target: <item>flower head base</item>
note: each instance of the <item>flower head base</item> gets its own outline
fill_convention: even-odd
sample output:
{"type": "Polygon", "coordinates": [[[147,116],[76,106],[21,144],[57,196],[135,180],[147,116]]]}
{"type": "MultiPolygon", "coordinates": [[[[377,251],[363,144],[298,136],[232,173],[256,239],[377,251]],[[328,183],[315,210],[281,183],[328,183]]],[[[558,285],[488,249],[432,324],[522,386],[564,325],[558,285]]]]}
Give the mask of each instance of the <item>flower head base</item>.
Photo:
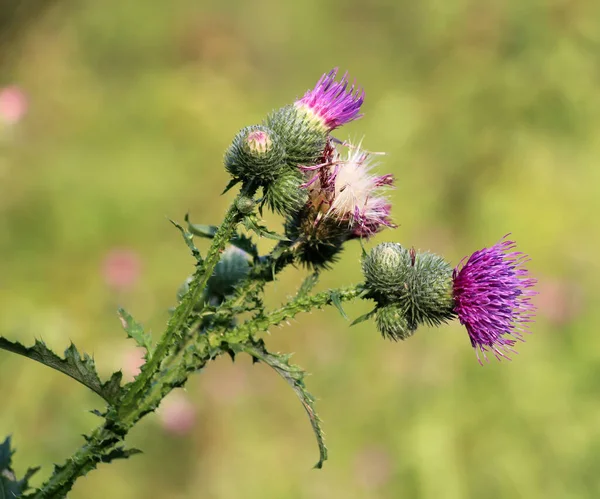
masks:
{"type": "Polygon", "coordinates": [[[349,83],[346,72],[340,82],[335,81],[338,71],[337,67],[327,74],[323,75],[312,90],[307,91],[303,97],[295,102],[296,107],[312,115],[323,127],[329,131],[333,130],[362,116],[358,114],[364,99],[364,91],[360,88],[355,88],[354,84],[348,89],[349,83]]]}
{"type": "Polygon", "coordinates": [[[493,246],[477,251],[471,255],[465,264],[454,269],[453,280],[454,310],[462,324],[466,326],[472,345],[476,350],[480,364],[479,350],[487,361],[485,352],[490,349],[498,360],[508,357],[509,352],[516,353],[512,348],[517,340],[523,341],[522,333],[534,319],[535,307],[530,300],[537,293],[531,289],[537,281],[529,276],[528,272],[522,265],[529,260],[522,252],[510,251],[516,247],[513,241],[506,240],[506,236],[493,246]]]}
{"type": "Polygon", "coordinates": [[[372,174],[371,155],[358,147],[347,144],[350,150],[345,160],[336,148],[330,137],[319,160],[312,166],[301,166],[306,175],[306,181],[303,186],[309,199],[301,210],[288,219],[286,227],[286,235],[301,247],[299,253],[305,263],[315,266],[325,266],[333,261],[345,241],[359,237],[370,237],[384,227],[394,227],[390,219],[390,206],[386,198],[382,196],[382,188],[390,186],[393,180],[391,175],[377,176],[372,174]]]}

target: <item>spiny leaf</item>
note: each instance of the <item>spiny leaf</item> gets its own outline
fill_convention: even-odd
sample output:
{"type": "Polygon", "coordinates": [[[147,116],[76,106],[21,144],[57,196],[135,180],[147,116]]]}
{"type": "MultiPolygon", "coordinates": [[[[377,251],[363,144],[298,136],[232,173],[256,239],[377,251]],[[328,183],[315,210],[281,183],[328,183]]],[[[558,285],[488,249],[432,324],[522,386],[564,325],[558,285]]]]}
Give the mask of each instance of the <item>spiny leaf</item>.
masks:
{"type": "Polygon", "coordinates": [[[122,325],[128,337],[132,338],[139,346],[144,348],[147,352],[145,356],[146,360],[150,360],[153,352],[152,340],[150,335],[144,331],[143,326],[139,323],[126,311],[122,308],[118,308],[118,315],[122,325]]]}
{"type": "Polygon", "coordinates": [[[198,263],[202,263],[202,258],[200,252],[195,245],[193,241],[193,234],[178,223],[172,220],[170,221],[181,233],[187,246],[198,263]]]}
{"type": "MultiPolygon", "coordinates": [[[[249,254],[254,258],[258,258],[258,249],[251,239],[243,234],[235,233],[229,243],[249,254]]],[[[188,226],[188,231],[192,234],[196,236],[212,239],[218,230],[218,226],[199,224],[192,224],[189,219],[189,214],[186,214],[184,219],[188,226]]]]}
{"type": "Polygon", "coordinates": [[[295,298],[299,298],[307,295],[314,287],[317,283],[319,278],[319,272],[315,271],[305,278],[299,289],[295,298]]]}
{"type": "Polygon", "coordinates": [[[304,378],[306,374],[300,367],[289,363],[290,354],[276,354],[268,352],[262,340],[258,340],[251,343],[238,344],[237,348],[249,354],[254,358],[265,363],[274,369],[294,389],[309,417],[319,448],[319,460],[314,468],[321,468],[325,460],[327,460],[327,449],[324,440],[324,435],[321,426],[321,422],[315,410],[314,403],[314,397],[305,389],[304,378]]]}
{"type": "Polygon", "coordinates": [[[253,231],[260,237],[264,237],[275,240],[280,241],[290,241],[287,237],[280,235],[275,232],[268,229],[266,225],[255,216],[257,215],[249,215],[244,218],[243,222],[246,229],[253,231]]]}
{"type": "Polygon", "coordinates": [[[189,214],[185,214],[184,221],[187,223],[189,232],[196,236],[208,238],[212,239],[218,231],[218,226],[211,225],[197,224],[192,224],[189,218],[189,214]]]}
{"type": "Polygon", "coordinates": [[[370,319],[371,317],[375,315],[376,311],[376,309],[373,310],[360,316],[356,319],[349,325],[353,326],[356,325],[370,319]]]}
{"type": "Polygon", "coordinates": [[[335,292],[331,292],[331,300],[332,304],[336,307],[344,319],[349,320],[348,316],[347,315],[343,309],[342,304],[339,293],[335,292]]]}
{"type": "Polygon", "coordinates": [[[11,440],[8,436],[0,446],[0,499],[11,499],[21,497],[24,492],[29,489],[28,482],[32,475],[38,471],[40,467],[29,468],[22,479],[17,479],[12,468],[12,457],[15,451],[11,449],[11,440]]]}
{"type": "Polygon", "coordinates": [[[116,459],[126,459],[133,455],[142,453],[142,451],[136,448],[126,449],[121,446],[115,448],[108,453],[101,457],[101,462],[108,463],[116,459]]]}
{"type": "Polygon", "coordinates": [[[259,255],[257,246],[253,242],[251,238],[242,234],[235,234],[230,241],[231,244],[241,250],[247,253],[255,259],[258,258],[259,255]]]}
{"type": "Polygon", "coordinates": [[[235,186],[242,181],[241,180],[240,178],[233,178],[228,184],[225,188],[222,193],[222,195],[226,193],[235,186]]]}
{"type": "Polygon", "coordinates": [[[60,357],[48,348],[43,341],[37,340],[32,347],[27,347],[17,342],[13,342],[0,336],[0,348],[26,357],[41,363],[67,375],[86,386],[112,404],[116,403],[120,390],[121,373],[115,373],[107,382],[102,383],[97,374],[93,358],[86,354],[81,355],[73,343],[64,351],[64,358],[60,357]]]}

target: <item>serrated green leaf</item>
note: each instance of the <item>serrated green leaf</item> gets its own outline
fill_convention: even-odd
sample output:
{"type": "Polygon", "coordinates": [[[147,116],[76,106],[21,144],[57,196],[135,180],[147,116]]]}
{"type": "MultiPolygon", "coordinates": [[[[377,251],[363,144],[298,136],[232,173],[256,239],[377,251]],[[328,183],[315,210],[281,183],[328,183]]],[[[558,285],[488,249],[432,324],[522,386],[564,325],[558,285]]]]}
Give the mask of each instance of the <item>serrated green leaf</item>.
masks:
{"type": "Polygon", "coordinates": [[[319,460],[314,468],[321,468],[325,460],[327,460],[327,448],[324,441],[324,435],[321,426],[321,422],[315,410],[314,402],[314,398],[306,389],[304,382],[304,378],[307,374],[299,367],[289,363],[291,355],[287,354],[276,354],[268,352],[262,340],[259,340],[252,343],[239,344],[238,349],[244,351],[256,359],[263,362],[272,368],[292,387],[302,404],[307,413],[317,441],[319,449],[319,460]]]}
{"type": "Polygon", "coordinates": [[[126,311],[122,308],[118,308],[118,315],[122,326],[128,337],[134,340],[138,345],[146,350],[145,358],[148,360],[151,358],[153,351],[152,339],[150,335],[144,331],[143,326],[138,322],[126,311]]]}
{"type": "Polygon", "coordinates": [[[27,347],[17,342],[13,342],[0,336],[0,348],[32,359],[71,377],[104,398],[110,404],[116,403],[120,390],[120,373],[115,373],[108,382],[102,383],[96,371],[94,360],[86,354],[81,355],[73,343],[66,349],[62,358],[49,349],[44,342],[37,339],[32,347],[27,347]]]}
{"type": "Polygon", "coordinates": [[[127,449],[123,447],[116,447],[108,453],[101,457],[101,462],[108,463],[116,459],[127,459],[132,456],[137,454],[141,454],[143,452],[140,450],[135,448],[127,449]]]}
{"type": "Polygon", "coordinates": [[[230,241],[230,244],[247,253],[255,259],[259,257],[258,249],[250,237],[242,234],[235,234],[230,241]]]}
{"type": "Polygon", "coordinates": [[[198,264],[203,262],[200,252],[195,245],[193,241],[193,234],[178,223],[172,220],[170,221],[181,233],[186,244],[190,250],[193,256],[197,260],[198,264]]]}
{"type": "Polygon", "coordinates": [[[28,482],[32,475],[40,469],[39,467],[29,468],[22,479],[17,479],[12,468],[12,457],[15,451],[11,449],[11,440],[8,436],[0,446],[0,499],[11,499],[19,497],[29,488],[28,482]]]}
{"type": "Polygon", "coordinates": [[[248,215],[243,219],[244,227],[248,230],[254,231],[259,237],[263,237],[274,240],[279,241],[290,241],[286,236],[280,235],[275,232],[268,229],[266,225],[255,216],[257,215],[248,215]]]}
{"type": "Polygon", "coordinates": [[[342,304],[339,293],[335,292],[331,292],[331,300],[332,304],[336,307],[344,319],[349,320],[348,316],[347,315],[343,309],[342,304]]]}
{"type": "Polygon", "coordinates": [[[350,326],[353,326],[368,320],[376,313],[376,309],[373,310],[360,316],[351,323],[350,326]]]}
{"type": "MultiPolygon", "coordinates": [[[[218,230],[218,226],[199,224],[192,224],[189,219],[189,214],[186,214],[184,219],[188,226],[188,231],[193,235],[210,239],[214,238],[215,235],[218,230]]],[[[235,233],[231,239],[230,244],[244,251],[256,259],[258,256],[258,249],[251,239],[243,234],[235,233]]]]}
{"type": "Polygon", "coordinates": [[[240,178],[233,178],[227,185],[224,190],[223,189],[222,195],[226,193],[235,186],[242,181],[241,180],[240,178]]]}
{"type": "Polygon", "coordinates": [[[197,224],[192,224],[189,218],[189,214],[185,214],[184,220],[188,227],[188,231],[192,234],[196,236],[212,239],[218,231],[218,226],[211,225],[197,224]]]}

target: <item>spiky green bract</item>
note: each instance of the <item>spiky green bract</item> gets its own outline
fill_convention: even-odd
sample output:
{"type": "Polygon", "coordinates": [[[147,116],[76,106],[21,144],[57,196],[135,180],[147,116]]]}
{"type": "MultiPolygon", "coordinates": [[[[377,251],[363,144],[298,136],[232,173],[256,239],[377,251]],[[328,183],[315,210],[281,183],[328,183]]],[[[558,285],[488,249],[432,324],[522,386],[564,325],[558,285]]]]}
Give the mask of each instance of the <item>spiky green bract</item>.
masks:
{"type": "Polygon", "coordinates": [[[362,259],[362,268],[368,288],[378,301],[385,301],[390,292],[396,291],[400,292],[403,285],[403,281],[407,265],[410,265],[410,255],[400,244],[386,242],[376,246],[362,259]]]}
{"type": "Polygon", "coordinates": [[[308,196],[306,189],[301,187],[304,181],[303,175],[300,170],[296,168],[290,168],[285,171],[275,180],[267,186],[264,187],[264,197],[263,202],[273,211],[285,216],[297,212],[306,203],[308,196]]]}
{"type": "Polygon", "coordinates": [[[345,226],[340,225],[334,218],[320,218],[319,223],[315,223],[319,214],[313,210],[312,206],[308,205],[288,218],[285,227],[285,234],[292,242],[292,246],[296,260],[305,265],[316,269],[327,268],[336,261],[343,248],[343,244],[348,238],[348,232],[345,226]]]}
{"type": "Polygon", "coordinates": [[[310,166],[315,165],[322,154],[326,144],[328,130],[322,126],[321,122],[309,113],[290,104],[270,114],[265,121],[266,126],[275,132],[279,138],[285,150],[285,160],[289,166],[295,168],[299,165],[310,166]]]}
{"type": "Polygon", "coordinates": [[[452,267],[440,256],[427,252],[418,253],[407,249],[398,244],[383,243],[374,248],[363,260],[363,271],[370,296],[377,301],[379,306],[396,305],[409,329],[415,329],[420,324],[435,326],[454,318],[452,291],[452,267]]]}
{"type": "Polygon", "coordinates": [[[225,167],[232,176],[245,182],[255,182],[259,184],[268,184],[278,177],[286,167],[285,160],[285,148],[277,133],[266,126],[254,125],[242,129],[235,137],[226,152],[224,158],[225,167]]]}
{"type": "Polygon", "coordinates": [[[376,325],[383,337],[396,341],[401,340],[405,340],[414,334],[417,326],[413,323],[409,323],[405,315],[405,311],[402,306],[395,304],[389,304],[378,308],[376,314],[376,325]]]}

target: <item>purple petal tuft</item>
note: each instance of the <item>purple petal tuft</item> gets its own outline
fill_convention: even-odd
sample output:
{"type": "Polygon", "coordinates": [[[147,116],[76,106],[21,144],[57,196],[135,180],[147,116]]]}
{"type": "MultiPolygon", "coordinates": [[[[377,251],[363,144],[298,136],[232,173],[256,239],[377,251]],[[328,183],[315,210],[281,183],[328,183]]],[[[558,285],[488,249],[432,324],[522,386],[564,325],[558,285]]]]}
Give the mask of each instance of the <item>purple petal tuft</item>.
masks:
{"type": "Polygon", "coordinates": [[[466,326],[472,345],[476,350],[480,364],[479,350],[487,361],[485,352],[490,349],[499,361],[502,357],[508,359],[508,353],[516,353],[512,348],[517,341],[524,341],[522,335],[533,320],[536,308],[531,302],[531,297],[537,293],[531,289],[536,284],[537,280],[529,276],[528,271],[522,266],[530,259],[521,252],[512,251],[516,244],[505,237],[490,248],[485,248],[472,254],[464,265],[459,264],[453,273],[453,283],[455,310],[461,323],[466,326]]]}
{"type": "Polygon", "coordinates": [[[296,106],[300,107],[304,106],[322,120],[325,127],[329,129],[330,131],[362,116],[358,114],[361,106],[364,100],[365,92],[360,88],[355,88],[354,84],[348,89],[349,83],[346,72],[339,83],[335,79],[339,68],[336,68],[331,71],[320,78],[313,90],[309,90],[300,100],[296,101],[296,106]]]}

